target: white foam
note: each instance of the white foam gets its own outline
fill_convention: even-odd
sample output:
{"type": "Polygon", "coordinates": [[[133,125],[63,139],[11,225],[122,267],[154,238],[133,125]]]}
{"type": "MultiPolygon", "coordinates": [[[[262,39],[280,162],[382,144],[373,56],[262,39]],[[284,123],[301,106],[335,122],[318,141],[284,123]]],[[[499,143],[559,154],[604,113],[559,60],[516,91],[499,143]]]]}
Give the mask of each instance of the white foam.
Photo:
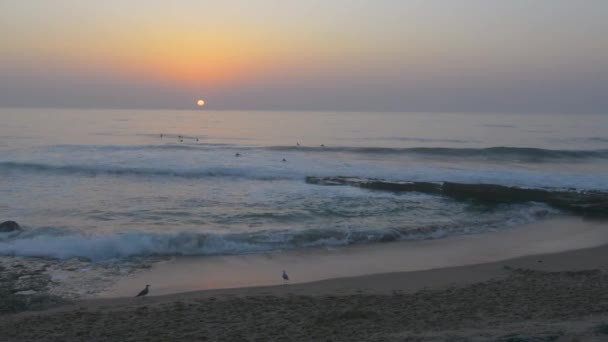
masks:
{"type": "Polygon", "coordinates": [[[170,234],[131,232],[119,234],[89,236],[67,231],[43,229],[28,231],[12,237],[0,238],[0,255],[47,257],[62,259],[82,257],[97,261],[104,261],[139,256],[166,255],[225,255],[259,253],[273,250],[318,247],[333,247],[401,240],[418,240],[442,238],[457,235],[481,233],[529,223],[548,217],[559,212],[539,203],[507,206],[493,215],[465,222],[455,222],[451,225],[430,226],[417,228],[390,229],[356,228],[352,227],[320,229],[263,231],[229,234],[182,232],[170,234]]]}

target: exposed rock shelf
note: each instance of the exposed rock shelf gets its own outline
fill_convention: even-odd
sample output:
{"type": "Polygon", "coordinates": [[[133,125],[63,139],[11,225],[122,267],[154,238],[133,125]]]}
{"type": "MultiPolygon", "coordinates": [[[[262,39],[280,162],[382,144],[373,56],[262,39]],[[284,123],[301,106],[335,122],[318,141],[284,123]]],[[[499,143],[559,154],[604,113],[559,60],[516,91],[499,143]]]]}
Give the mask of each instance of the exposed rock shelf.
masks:
{"type": "Polygon", "coordinates": [[[21,231],[22,229],[17,222],[13,221],[6,221],[1,223],[0,224],[0,233],[8,233],[17,231],[21,231]]]}
{"type": "Polygon", "coordinates": [[[402,182],[363,178],[337,176],[339,177],[320,177],[308,176],[305,181],[310,184],[333,186],[346,185],[369,189],[396,192],[417,192],[444,196],[459,200],[469,200],[495,204],[506,203],[541,202],[560,209],[587,216],[608,216],[608,192],[568,190],[555,190],[514,187],[492,184],[471,184],[447,182],[402,182]]]}

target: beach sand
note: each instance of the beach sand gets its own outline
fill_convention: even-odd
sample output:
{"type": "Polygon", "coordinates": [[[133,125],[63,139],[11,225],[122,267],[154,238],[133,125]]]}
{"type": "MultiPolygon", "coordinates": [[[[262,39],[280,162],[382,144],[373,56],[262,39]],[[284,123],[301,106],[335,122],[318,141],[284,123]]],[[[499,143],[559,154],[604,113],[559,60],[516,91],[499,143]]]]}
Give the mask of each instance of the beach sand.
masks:
{"type": "MultiPolygon", "coordinates": [[[[131,296],[146,284],[152,284],[152,295],[161,295],[201,290],[278,285],[282,285],[281,271],[286,269],[290,276],[290,284],[308,283],[329,279],[355,277],[374,274],[416,271],[486,263],[529,255],[558,252],[593,247],[608,243],[608,222],[591,221],[576,217],[559,217],[489,233],[455,236],[437,239],[358,245],[334,249],[320,248],[302,249],[250,255],[208,256],[182,256],[154,264],[149,270],[126,277],[121,277],[118,282],[97,295],[108,298],[131,296]]],[[[380,289],[393,290],[390,284],[371,284],[364,289],[371,292],[380,289]]],[[[465,277],[471,281],[484,280],[473,273],[465,277]]],[[[424,286],[436,285],[437,281],[432,280],[424,286]]],[[[397,289],[411,285],[401,283],[397,289]]],[[[418,285],[413,285],[412,289],[417,289],[418,285]]]]}
{"type": "Polygon", "coordinates": [[[43,311],[32,311],[0,316],[0,341],[52,340],[57,341],[171,341],[175,340],[270,341],[486,341],[597,341],[608,340],[608,245],[544,254],[529,255],[498,261],[416,271],[384,273],[329,279],[305,283],[196,291],[140,298],[107,298],[83,300],[43,311]]]}

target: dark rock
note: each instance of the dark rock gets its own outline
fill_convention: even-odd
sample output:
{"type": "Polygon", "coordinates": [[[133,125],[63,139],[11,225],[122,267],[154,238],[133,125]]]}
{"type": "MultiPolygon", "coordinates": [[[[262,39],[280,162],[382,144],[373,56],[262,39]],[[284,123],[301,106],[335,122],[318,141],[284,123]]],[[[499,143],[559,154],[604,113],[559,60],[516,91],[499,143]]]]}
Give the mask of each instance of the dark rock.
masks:
{"type": "Polygon", "coordinates": [[[549,191],[534,189],[528,189],[490,184],[468,184],[445,182],[442,186],[442,194],[455,198],[470,199],[491,203],[512,203],[534,201],[545,202],[549,199],[550,195],[549,191]]]}
{"type": "Polygon", "coordinates": [[[545,335],[535,336],[524,336],[516,334],[510,334],[499,339],[496,341],[503,342],[549,342],[556,341],[562,337],[562,334],[545,335]]]}
{"type": "Polygon", "coordinates": [[[1,223],[0,224],[0,233],[3,233],[17,231],[22,231],[22,229],[17,222],[13,221],[6,221],[1,223]]]}
{"type": "Polygon", "coordinates": [[[389,183],[381,181],[371,181],[369,182],[363,183],[359,186],[365,188],[397,192],[401,192],[406,191],[411,192],[434,193],[441,193],[441,187],[439,184],[427,182],[397,182],[389,183]]]}
{"type": "Polygon", "coordinates": [[[346,185],[355,186],[368,189],[398,192],[402,192],[406,191],[411,192],[436,193],[441,192],[441,187],[439,183],[423,182],[392,182],[376,179],[366,179],[354,177],[318,177],[308,176],[305,181],[310,184],[325,185],[333,186],[336,185],[346,185]]]}
{"type": "Polygon", "coordinates": [[[595,327],[595,333],[599,334],[608,335],[608,325],[606,322],[595,327]]]}
{"type": "Polygon", "coordinates": [[[337,185],[353,185],[352,183],[348,182],[349,177],[321,177],[307,176],[306,179],[306,183],[320,185],[326,185],[330,186],[337,185]]]}
{"type": "Polygon", "coordinates": [[[608,216],[608,192],[565,190],[553,190],[513,187],[493,184],[470,184],[447,182],[440,183],[424,182],[400,182],[352,177],[314,177],[308,176],[305,181],[310,184],[325,185],[346,185],[375,190],[398,192],[417,192],[442,195],[458,200],[468,200],[491,204],[537,202],[542,202],[554,207],[585,216],[608,216]]]}
{"type": "Polygon", "coordinates": [[[37,274],[33,273],[33,269],[19,264],[18,265],[23,267],[6,267],[0,264],[0,315],[15,313],[28,310],[42,310],[66,303],[62,298],[48,294],[48,285],[50,282],[50,276],[46,274],[37,274]]]}

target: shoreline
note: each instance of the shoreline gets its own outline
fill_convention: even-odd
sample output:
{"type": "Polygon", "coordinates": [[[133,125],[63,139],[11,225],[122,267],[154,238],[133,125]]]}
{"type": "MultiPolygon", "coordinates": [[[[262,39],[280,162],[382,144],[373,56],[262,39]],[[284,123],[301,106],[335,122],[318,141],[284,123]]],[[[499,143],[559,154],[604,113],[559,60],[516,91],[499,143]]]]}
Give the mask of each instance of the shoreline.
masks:
{"type": "MultiPolygon", "coordinates": [[[[491,262],[459,266],[436,268],[424,270],[369,274],[357,276],[326,279],[302,283],[198,290],[148,296],[144,299],[147,303],[171,301],[183,298],[193,297],[223,297],[262,295],[284,296],[299,295],[317,296],[336,295],[370,294],[377,295],[390,295],[396,292],[405,293],[413,293],[424,290],[438,290],[454,287],[460,287],[492,280],[499,280],[507,277],[515,271],[535,271],[548,273],[571,272],[582,272],[590,270],[608,271],[608,258],[604,260],[598,256],[608,256],[608,242],[604,245],[559,252],[529,255],[491,262]]],[[[87,298],[74,301],[75,304],[89,303],[103,305],[113,304],[132,303],[134,296],[123,297],[103,297],[87,298]]]]}
{"type": "Polygon", "coordinates": [[[526,337],[530,341],[542,340],[553,341],[563,337],[608,337],[608,309],[608,245],[563,252],[526,256],[496,262],[420,271],[390,273],[324,280],[300,284],[198,291],[141,298],[86,299],[43,311],[31,311],[2,316],[0,323],[0,337],[4,340],[84,340],[147,339],[157,340],[176,339],[199,340],[296,340],[329,339],[334,340],[439,341],[454,339],[466,341],[500,340],[512,336],[526,337]]]}
{"type": "MultiPolygon", "coordinates": [[[[420,341],[540,341],[601,340],[608,339],[608,242],[598,238],[608,236],[606,222],[587,222],[565,219],[550,222],[548,226],[523,231],[519,228],[495,233],[429,241],[421,246],[432,254],[450,245],[459,246],[437,260],[455,256],[454,251],[464,250],[474,254],[470,243],[492,249],[496,245],[487,245],[487,241],[494,240],[503,245],[505,251],[529,254],[504,259],[447,267],[357,275],[290,284],[277,284],[232,288],[217,288],[132,298],[141,288],[129,288],[128,296],[77,300],[65,303],[51,303],[47,309],[0,315],[0,340],[12,341],[53,340],[70,341],[159,340],[245,340],[420,341]],[[530,254],[530,246],[546,253],[530,254]],[[585,224],[586,230],[573,223],[578,221],[585,224]],[[547,229],[554,234],[547,237],[547,229]]],[[[135,274],[132,278],[158,273],[153,266],[150,270],[135,274]]],[[[354,264],[353,254],[328,251],[345,256],[354,264]]],[[[394,243],[394,251],[413,250],[400,248],[405,244],[394,243]]],[[[176,264],[167,262],[161,265],[175,268],[176,264]]],[[[488,260],[488,255],[476,255],[481,260],[488,260]]],[[[506,254],[496,253],[489,257],[499,258],[506,254]]],[[[151,294],[157,289],[152,283],[151,294]]],[[[371,258],[372,263],[383,259],[371,258]]],[[[356,251],[371,251],[363,248],[356,251]]]]}
{"type": "Polygon", "coordinates": [[[591,221],[576,217],[567,216],[550,219],[489,233],[454,236],[438,239],[390,242],[380,244],[358,245],[332,249],[320,248],[294,250],[265,254],[197,257],[193,256],[183,256],[151,265],[149,269],[121,278],[114,284],[95,296],[105,298],[132,296],[146,284],[152,285],[150,295],[159,295],[210,289],[235,288],[282,285],[281,271],[286,269],[290,277],[289,284],[309,283],[314,281],[388,273],[429,270],[495,262],[529,255],[559,252],[608,244],[608,221],[591,221]]]}

